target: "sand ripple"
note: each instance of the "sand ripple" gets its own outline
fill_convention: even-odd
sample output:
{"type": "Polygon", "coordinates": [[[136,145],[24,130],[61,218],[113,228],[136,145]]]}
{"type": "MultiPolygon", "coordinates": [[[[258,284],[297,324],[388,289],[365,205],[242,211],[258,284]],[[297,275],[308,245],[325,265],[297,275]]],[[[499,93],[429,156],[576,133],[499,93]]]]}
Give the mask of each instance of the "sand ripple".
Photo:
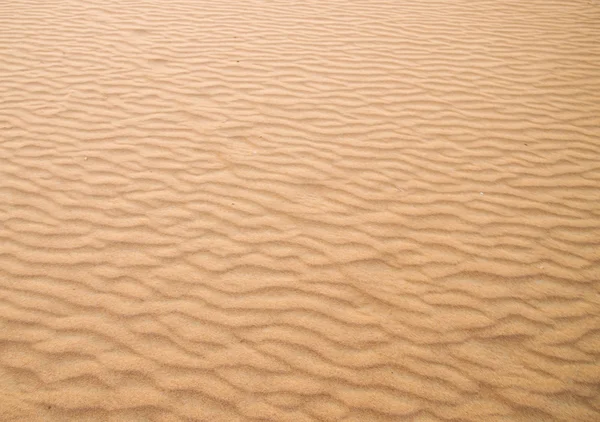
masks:
{"type": "Polygon", "coordinates": [[[600,7],[596,0],[269,1],[115,0],[6,0],[0,6],[0,421],[348,421],[600,421],[600,7]]]}

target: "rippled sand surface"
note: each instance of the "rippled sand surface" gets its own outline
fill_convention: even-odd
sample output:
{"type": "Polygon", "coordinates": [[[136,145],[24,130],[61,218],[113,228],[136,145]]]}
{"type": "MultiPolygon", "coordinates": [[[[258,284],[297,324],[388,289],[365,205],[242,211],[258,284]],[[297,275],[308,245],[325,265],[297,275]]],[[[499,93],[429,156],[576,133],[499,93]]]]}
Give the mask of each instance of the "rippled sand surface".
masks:
{"type": "Polygon", "coordinates": [[[0,3],[0,421],[567,421],[600,421],[600,5],[597,0],[393,0],[219,1],[197,0],[6,0],[0,3]]]}

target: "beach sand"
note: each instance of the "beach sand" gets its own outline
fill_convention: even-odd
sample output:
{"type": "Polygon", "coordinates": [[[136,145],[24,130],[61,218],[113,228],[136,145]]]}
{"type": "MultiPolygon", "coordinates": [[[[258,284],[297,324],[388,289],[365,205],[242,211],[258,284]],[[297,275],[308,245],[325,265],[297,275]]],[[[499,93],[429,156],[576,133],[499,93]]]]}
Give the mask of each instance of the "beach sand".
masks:
{"type": "Polygon", "coordinates": [[[600,3],[595,0],[397,0],[215,1],[197,0],[4,0],[0,5],[0,421],[599,421],[600,415],[600,3]]]}

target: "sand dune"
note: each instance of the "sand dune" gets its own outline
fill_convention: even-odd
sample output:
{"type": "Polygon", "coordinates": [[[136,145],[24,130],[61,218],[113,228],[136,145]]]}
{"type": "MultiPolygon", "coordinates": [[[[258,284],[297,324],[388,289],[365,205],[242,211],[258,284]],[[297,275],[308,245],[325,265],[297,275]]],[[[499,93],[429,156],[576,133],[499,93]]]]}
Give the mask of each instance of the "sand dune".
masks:
{"type": "Polygon", "coordinates": [[[0,421],[600,421],[600,5],[597,1],[559,0],[206,1],[180,0],[7,0],[0,4],[0,421]]]}

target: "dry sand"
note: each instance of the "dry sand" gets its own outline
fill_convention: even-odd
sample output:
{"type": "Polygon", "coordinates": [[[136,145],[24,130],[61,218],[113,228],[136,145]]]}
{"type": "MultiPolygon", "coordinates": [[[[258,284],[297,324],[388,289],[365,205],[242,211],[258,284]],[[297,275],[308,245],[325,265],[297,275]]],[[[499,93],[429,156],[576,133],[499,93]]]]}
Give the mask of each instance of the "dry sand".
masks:
{"type": "Polygon", "coordinates": [[[4,0],[0,12],[0,421],[600,421],[600,6],[597,1],[369,0],[248,1],[4,0]]]}

